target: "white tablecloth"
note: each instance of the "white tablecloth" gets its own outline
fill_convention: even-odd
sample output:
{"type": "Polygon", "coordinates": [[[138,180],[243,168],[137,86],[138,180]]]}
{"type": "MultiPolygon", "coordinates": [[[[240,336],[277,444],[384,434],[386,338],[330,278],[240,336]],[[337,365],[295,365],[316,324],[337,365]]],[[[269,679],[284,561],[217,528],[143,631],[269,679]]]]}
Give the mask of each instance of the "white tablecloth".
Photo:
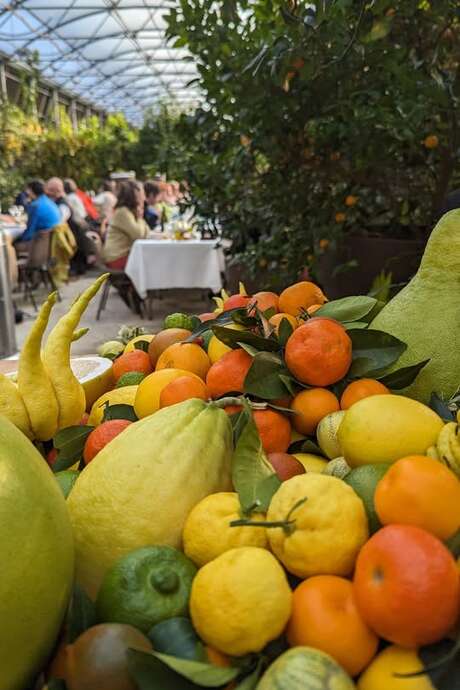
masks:
{"type": "Polygon", "coordinates": [[[193,288],[210,289],[217,293],[222,287],[221,271],[224,269],[222,253],[215,240],[188,240],[184,241],[164,240],[136,240],[131,249],[125,271],[133,283],[140,296],[144,298],[149,290],[171,289],[178,288],[193,288]]]}

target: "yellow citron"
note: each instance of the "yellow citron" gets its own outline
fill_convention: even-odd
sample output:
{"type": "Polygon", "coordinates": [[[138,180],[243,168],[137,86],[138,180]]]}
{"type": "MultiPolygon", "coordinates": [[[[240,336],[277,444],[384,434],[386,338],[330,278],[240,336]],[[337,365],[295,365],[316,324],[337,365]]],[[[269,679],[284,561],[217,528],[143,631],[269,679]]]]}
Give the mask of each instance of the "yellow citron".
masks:
{"type": "Polygon", "coordinates": [[[201,379],[192,372],[181,369],[173,368],[168,369],[163,369],[154,372],[143,379],[137,388],[138,388],[134,404],[134,408],[137,416],[141,419],[158,411],[160,407],[160,394],[164,387],[174,380],[183,376],[194,377],[201,381],[201,379]]]}
{"type": "MultiPolygon", "coordinates": [[[[184,552],[197,566],[201,567],[223,553],[237,547],[251,546],[266,548],[268,543],[265,529],[258,527],[231,527],[230,523],[241,518],[239,498],[237,494],[232,492],[221,492],[212,494],[203,499],[192,509],[186,521],[182,537],[184,552]]],[[[263,521],[265,516],[257,513],[254,520],[263,521]]]]}
{"type": "Polygon", "coordinates": [[[137,342],[147,341],[149,343],[152,341],[155,336],[154,334],[145,334],[137,336],[129,341],[126,345],[124,349],[124,353],[127,353],[132,351],[135,350],[135,346],[137,342]]]}
{"type": "Polygon", "coordinates": [[[277,638],[283,631],[290,616],[292,601],[292,594],[283,569],[272,554],[265,549],[254,547],[243,547],[229,550],[208,563],[199,570],[193,582],[190,601],[190,609],[193,625],[201,639],[207,644],[224,653],[233,656],[238,656],[261,651],[268,642],[277,638]]]}
{"type": "MultiPolygon", "coordinates": [[[[217,361],[232,349],[226,345],[214,335],[210,339],[208,346],[207,353],[210,360],[213,365],[217,361]]],[[[244,331],[245,327],[240,324],[233,323],[223,326],[232,330],[244,331]]]]}
{"type": "Polygon", "coordinates": [[[324,458],[315,454],[307,453],[293,453],[293,455],[303,466],[307,472],[322,473],[327,466],[329,462],[324,458]]]}
{"type": "Polygon", "coordinates": [[[349,576],[352,572],[357,554],[368,538],[368,525],[363,503],[351,487],[335,477],[314,473],[300,474],[284,482],[272,498],[267,515],[267,522],[286,522],[285,529],[278,527],[267,529],[271,550],[290,572],[302,578],[322,574],[349,576]]]}
{"type": "Polygon", "coordinates": [[[78,424],[85,410],[86,405],[85,392],[70,367],[70,350],[73,334],[83,313],[91,300],[108,277],[107,273],[97,279],[88,289],[84,291],[67,312],[58,322],[49,335],[43,353],[43,361],[54,388],[59,407],[58,425],[59,429],[78,424]]]}
{"type": "Polygon", "coordinates": [[[357,686],[358,690],[435,690],[427,674],[414,677],[398,677],[398,674],[413,674],[422,671],[424,667],[416,651],[395,646],[389,646],[377,655],[360,677],[357,686]]]}
{"type": "Polygon", "coordinates": [[[15,383],[9,378],[0,373],[0,415],[4,416],[29,438],[32,438],[33,435],[28,414],[23,400],[15,383]]]}
{"type": "Polygon", "coordinates": [[[57,398],[50,378],[41,358],[41,346],[43,335],[47,327],[51,311],[56,301],[57,293],[52,293],[43,304],[34,323],[31,328],[22,348],[19,360],[18,373],[18,389],[28,413],[34,437],[41,442],[51,439],[57,431],[59,411],[57,398]]]}
{"type": "Polygon", "coordinates": [[[94,403],[91,409],[88,421],[88,425],[97,426],[102,422],[106,402],[110,405],[123,404],[134,406],[138,385],[129,385],[109,391],[100,396],[94,403]]]}

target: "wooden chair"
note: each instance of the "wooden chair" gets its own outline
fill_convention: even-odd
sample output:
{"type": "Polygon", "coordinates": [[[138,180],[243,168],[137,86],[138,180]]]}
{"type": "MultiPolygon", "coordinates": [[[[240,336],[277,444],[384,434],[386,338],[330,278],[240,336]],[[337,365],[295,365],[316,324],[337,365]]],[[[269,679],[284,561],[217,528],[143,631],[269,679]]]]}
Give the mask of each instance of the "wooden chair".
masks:
{"type": "Polygon", "coordinates": [[[24,287],[24,299],[29,298],[35,310],[37,309],[34,291],[42,284],[51,291],[56,291],[58,300],[62,301],[50,270],[52,266],[51,249],[52,230],[37,233],[33,239],[29,243],[27,256],[23,256],[18,259],[18,264],[20,279],[24,287]]]}

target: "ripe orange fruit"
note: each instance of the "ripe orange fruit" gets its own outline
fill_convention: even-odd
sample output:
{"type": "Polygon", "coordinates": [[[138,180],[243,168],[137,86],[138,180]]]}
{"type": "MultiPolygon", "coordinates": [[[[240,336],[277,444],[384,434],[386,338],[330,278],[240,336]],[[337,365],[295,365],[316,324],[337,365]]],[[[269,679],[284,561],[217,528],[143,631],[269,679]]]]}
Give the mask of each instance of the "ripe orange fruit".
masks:
{"type": "Polygon", "coordinates": [[[278,334],[280,325],[283,319],[286,319],[290,324],[295,331],[299,324],[296,318],[290,314],[284,313],[278,313],[269,318],[269,323],[275,327],[275,333],[278,334]]]}
{"type": "Polygon", "coordinates": [[[460,481],[449,469],[438,461],[429,457],[415,455],[403,458],[395,462],[377,484],[374,501],[378,516],[382,524],[397,523],[415,525],[430,532],[442,540],[448,539],[460,527],[460,481]]]}
{"type": "Polygon", "coordinates": [[[279,298],[279,308],[280,312],[286,312],[296,317],[301,313],[302,309],[306,310],[310,306],[314,304],[322,304],[327,301],[325,296],[321,289],[315,284],[309,281],[301,281],[286,288],[281,294],[279,298]]]}
{"type": "Polygon", "coordinates": [[[167,348],[159,357],[156,366],[156,371],[173,368],[181,369],[192,372],[204,380],[211,365],[210,359],[202,347],[195,343],[175,343],[167,348]]]}
{"type": "Polygon", "coordinates": [[[255,293],[251,299],[251,303],[256,303],[257,307],[261,312],[265,312],[269,309],[275,309],[275,313],[279,311],[279,297],[276,293],[268,291],[260,291],[262,292],[255,293]]]}
{"type": "Polygon", "coordinates": [[[328,653],[352,676],[359,674],[369,663],[376,653],[379,639],[363,620],[357,608],[354,597],[353,584],[345,578],[334,576],[321,575],[311,577],[301,583],[293,592],[292,612],[287,629],[288,642],[292,646],[309,646],[328,653]]]}
{"type": "Polygon", "coordinates": [[[390,394],[391,391],[383,384],[375,379],[364,378],[349,383],[341,395],[340,404],[341,409],[345,410],[347,409],[360,400],[373,395],[390,394]]]}
{"type": "Polygon", "coordinates": [[[251,299],[250,297],[238,294],[236,294],[229,297],[224,303],[224,311],[226,311],[237,308],[247,307],[251,299]]]}
{"type": "Polygon", "coordinates": [[[92,431],[88,436],[85,443],[83,453],[83,458],[86,465],[114,438],[127,428],[132,422],[128,420],[120,419],[105,421],[92,431]]]}
{"type": "Polygon", "coordinates": [[[169,328],[161,331],[150,341],[148,352],[153,366],[154,368],[160,355],[171,345],[185,340],[192,335],[190,330],[178,328],[169,328]]]}
{"type": "Polygon", "coordinates": [[[329,318],[314,317],[295,330],[286,343],[285,355],[286,363],[289,369],[299,381],[308,385],[325,387],[332,384],[343,378],[349,369],[352,359],[352,342],[346,331],[340,323],[329,318]]]}
{"type": "Polygon", "coordinates": [[[286,452],[291,442],[291,425],[288,418],[280,412],[269,408],[264,410],[253,410],[253,417],[258,430],[263,447],[266,453],[281,452],[286,452]]]}
{"type": "Polygon", "coordinates": [[[216,649],[207,645],[206,644],[205,649],[207,658],[209,663],[215,666],[225,668],[231,666],[231,662],[229,657],[216,649]]]}
{"type": "Polygon", "coordinates": [[[455,560],[444,544],[430,533],[412,525],[393,524],[384,527],[372,536],[362,548],[357,559],[354,578],[354,592],[359,611],[366,622],[378,635],[389,641],[404,647],[413,648],[433,643],[444,637],[456,622],[459,612],[460,581],[455,560]]]}
{"type": "Polygon", "coordinates": [[[114,361],[112,370],[115,381],[117,381],[124,374],[130,372],[136,372],[143,373],[146,375],[152,372],[152,366],[150,358],[147,352],[135,349],[135,350],[123,354],[114,361]]]}
{"type": "Polygon", "coordinates": [[[348,207],[353,207],[358,202],[359,198],[356,196],[352,195],[348,195],[345,199],[345,205],[348,207]]]}
{"type": "Polygon", "coordinates": [[[302,434],[309,435],[314,433],[318,424],[327,414],[340,410],[339,402],[336,396],[330,391],[324,388],[314,388],[301,391],[295,396],[291,404],[291,409],[297,412],[292,418],[292,424],[295,430],[302,434]]]}
{"type": "Polygon", "coordinates": [[[229,393],[244,393],[244,381],[252,363],[252,358],[244,349],[237,349],[227,353],[211,366],[206,377],[206,383],[210,397],[217,398],[229,393]]]}
{"type": "Polygon", "coordinates": [[[194,398],[198,398],[206,401],[209,397],[206,385],[203,381],[195,377],[183,376],[170,382],[160,393],[160,408],[169,406],[194,398]]]}

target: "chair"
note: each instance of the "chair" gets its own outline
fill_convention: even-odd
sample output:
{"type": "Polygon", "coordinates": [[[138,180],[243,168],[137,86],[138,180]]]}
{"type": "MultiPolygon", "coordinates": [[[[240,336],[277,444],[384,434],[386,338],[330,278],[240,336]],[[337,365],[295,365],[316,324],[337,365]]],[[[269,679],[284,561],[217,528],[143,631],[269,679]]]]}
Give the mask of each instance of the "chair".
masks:
{"type": "Polygon", "coordinates": [[[109,273],[109,277],[104,284],[101,293],[96,316],[96,320],[99,321],[102,312],[106,307],[111,287],[115,287],[119,293],[123,300],[132,311],[139,314],[143,320],[145,310],[144,305],[144,301],[141,299],[137,305],[133,292],[133,290],[128,287],[132,287],[128,278],[123,270],[113,269],[105,266],[103,271],[109,273]],[[117,288],[122,285],[128,288],[122,292],[117,288]]]}
{"type": "Polygon", "coordinates": [[[56,291],[59,302],[61,298],[50,269],[53,263],[51,256],[51,249],[52,231],[46,231],[36,234],[29,244],[27,256],[23,256],[18,259],[18,266],[20,274],[20,279],[24,285],[24,298],[29,297],[35,310],[37,310],[34,292],[37,288],[41,284],[52,291],[56,291]]]}

